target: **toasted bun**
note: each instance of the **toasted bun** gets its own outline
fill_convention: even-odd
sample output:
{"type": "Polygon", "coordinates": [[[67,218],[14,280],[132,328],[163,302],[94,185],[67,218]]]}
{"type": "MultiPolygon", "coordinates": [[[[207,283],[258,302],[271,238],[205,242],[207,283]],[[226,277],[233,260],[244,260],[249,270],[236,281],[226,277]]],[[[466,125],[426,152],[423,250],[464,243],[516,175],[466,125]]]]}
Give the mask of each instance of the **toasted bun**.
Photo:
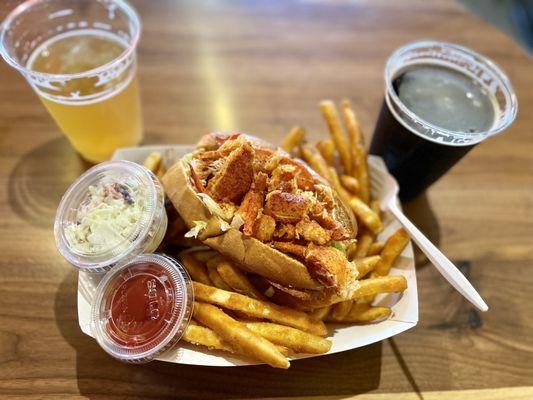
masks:
{"type": "Polygon", "coordinates": [[[306,266],[302,263],[265,244],[254,238],[246,236],[235,228],[231,228],[221,235],[212,237],[204,240],[204,244],[218,251],[225,256],[232,259],[239,264],[242,268],[284,285],[304,289],[311,289],[315,290],[323,288],[320,284],[310,276],[306,266]]]}
{"type": "Polygon", "coordinates": [[[248,237],[234,227],[223,228],[224,221],[211,214],[192,186],[185,170],[188,166],[182,159],[170,168],[161,179],[167,195],[190,229],[195,225],[194,221],[205,221],[207,226],[198,237],[205,244],[238,263],[245,269],[286,286],[304,289],[320,290],[323,286],[312,278],[304,264],[261,242],[256,239],[248,237]]]}

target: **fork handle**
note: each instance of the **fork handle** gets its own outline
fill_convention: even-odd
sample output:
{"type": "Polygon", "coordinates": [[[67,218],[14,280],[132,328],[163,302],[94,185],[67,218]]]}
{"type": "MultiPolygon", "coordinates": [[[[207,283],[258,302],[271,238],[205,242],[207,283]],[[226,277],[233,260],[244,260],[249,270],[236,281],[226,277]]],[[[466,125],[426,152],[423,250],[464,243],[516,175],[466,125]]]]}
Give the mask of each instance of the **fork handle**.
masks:
{"type": "Polygon", "coordinates": [[[426,237],[401,211],[396,204],[389,204],[389,209],[392,213],[404,227],[410,236],[446,280],[460,293],[476,307],[480,310],[484,312],[488,311],[488,306],[476,290],[468,280],[452,262],[434,245],[426,237]]]}

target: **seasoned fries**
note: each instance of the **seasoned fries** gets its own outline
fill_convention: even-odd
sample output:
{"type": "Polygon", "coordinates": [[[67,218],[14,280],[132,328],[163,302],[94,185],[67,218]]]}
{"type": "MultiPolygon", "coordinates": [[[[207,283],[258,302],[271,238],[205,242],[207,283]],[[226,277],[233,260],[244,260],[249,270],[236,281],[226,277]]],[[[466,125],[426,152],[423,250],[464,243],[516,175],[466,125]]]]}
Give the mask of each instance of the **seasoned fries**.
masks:
{"type": "Polygon", "coordinates": [[[357,178],[360,185],[359,195],[363,201],[363,202],[368,203],[370,199],[370,189],[368,173],[367,156],[364,144],[364,140],[357,119],[349,101],[346,99],[342,101],[341,106],[345,124],[350,138],[351,153],[352,159],[352,175],[357,178]]]}
{"type": "Polygon", "coordinates": [[[363,201],[356,197],[351,197],[349,203],[350,206],[356,215],[364,225],[368,228],[375,234],[379,233],[383,227],[382,223],[378,215],[371,210],[363,201]]]}
{"type": "Polygon", "coordinates": [[[299,126],[294,126],[291,130],[284,138],[281,145],[282,149],[289,153],[292,153],[292,151],[300,146],[305,136],[305,132],[303,128],[299,126]]]}
{"type": "Polygon", "coordinates": [[[232,289],[222,278],[215,267],[209,267],[208,265],[208,275],[210,279],[214,286],[220,289],[224,290],[231,291],[232,289]]]}
{"type": "MultiPolygon", "coordinates": [[[[236,353],[236,350],[233,348],[216,333],[212,330],[204,326],[198,325],[195,320],[191,320],[190,324],[187,328],[182,338],[184,340],[192,344],[204,346],[212,350],[223,350],[232,353],[236,353]]],[[[287,347],[276,345],[278,351],[285,356],[289,356],[291,352],[287,347]]]]}
{"type": "Polygon", "coordinates": [[[144,160],[143,165],[146,167],[160,179],[162,178],[166,171],[166,166],[163,160],[162,154],[158,152],[153,152],[148,155],[148,157],[144,160]]]}
{"type": "Polygon", "coordinates": [[[388,275],[389,271],[393,264],[396,259],[403,250],[409,241],[409,237],[407,233],[404,229],[399,229],[387,240],[381,253],[381,258],[380,262],[376,265],[375,270],[375,274],[378,276],[383,276],[388,275]]]}
{"type": "Polygon", "coordinates": [[[222,290],[196,282],[193,283],[196,298],[197,300],[217,305],[230,310],[238,311],[253,318],[267,319],[282,324],[303,330],[316,335],[326,335],[327,329],[323,323],[311,317],[303,312],[271,303],[253,299],[236,293],[222,290]]]}
{"type": "Polygon", "coordinates": [[[320,354],[325,353],[330,350],[331,345],[330,341],[321,337],[293,328],[278,324],[263,322],[248,322],[244,325],[255,333],[263,337],[273,343],[279,345],[286,347],[297,353],[320,354]]]}
{"type": "Polygon", "coordinates": [[[326,139],[326,140],[319,141],[316,145],[316,146],[323,158],[324,158],[328,165],[332,166],[334,164],[335,154],[335,146],[334,142],[330,139],[326,139]]]}
{"type": "Polygon", "coordinates": [[[235,350],[229,345],[217,334],[209,328],[198,325],[191,323],[187,328],[182,338],[186,341],[193,344],[206,346],[210,349],[221,350],[227,351],[233,353],[235,350]]]}
{"type": "Polygon", "coordinates": [[[373,256],[371,256],[359,259],[355,261],[355,265],[359,273],[359,279],[363,278],[371,272],[372,272],[381,259],[381,257],[377,255],[373,256]]]}
{"type": "Polygon", "coordinates": [[[348,300],[333,305],[330,313],[331,317],[335,320],[343,320],[350,311],[352,307],[353,303],[353,301],[352,300],[348,300]]]}
{"type": "Polygon", "coordinates": [[[283,354],[272,343],[253,332],[245,326],[228,315],[218,308],[212,305],[199,302],[195,302],[194,307],[194,318],[214,331],[225,340],[231,343],[231,347],[237,350],[239,353],[248,355],[253,358],[257,359],[277,368],[288,368],[290,364],[283,354]]]}
{"type": "Polygon", "coordinates": [[[367,253],[368,256],[371,256],[380,254],[384,247],[384,244],[380,242],[375,242],[370,245],[370,246],[367,253]]]}
{"type": "Polygon", "coordinates": [[[358,180],[354,177],[347,175],[341,175],[340,177],[340,181],[342,185],[345,189],[349,191],[353,194],[357,194],[358,193],[360,189],[360,185],[358,180]]]}
{"type": "Polygon", "coordinates": [[[148,155],[148,156],[143,163],[144,166],[149,169],[152,173],[157,174],[157,173],[162,162],[162,154],[158,152],[153,152],[148,155]]]}
{"type": "Polygon", "coordinates": [[[360,287],[354,292],[353,298],[358,298],[366,296],[370,296],[375,295],[381,293],[387,293],[400,292],[404,291],[407,287],[407,282],[404,276],[385,276],[383,277],[378,277],[374,278],[364,279],[360,281],[360,287]]]}
{"type": "Polygon", "coordinates": [[[228,285],[236,292],[241,294],[246,295],[258,300],[266,300],[264,295],[252,285],[244,273],[231,262],[223,260],[216,267],[220,276],[225,282],[228,285]]]}
{"type": "Polygon", "coordinates": [[[329,172],[330,182],[333,187],[337,192],[337,193],[342,201],[346,204],[348,204],[350,200],[350,195],[343,186],[342,186],[338,175],[333,167],[329,167],[329,172]]]}
{"type": "Polygon", "coordinates": [[[319,106],[323,116],[328,126],[330,134],[339,154],[345,173],[349,173],[352,169],[352,162],[347,139],[343,131],[337,110],[333,102],[329,100],[326,100],[321,102],[319,106]]]}
{"type": "Polygon", "coordinates": [[[187,270],[191,276],[193,280],[201,283],[207,285],[213,285],[208,275],[206,267],[193,256],[192,253],[181,254],[181,260],[187,270]]]}
{"type": "Polygon", "coordinates": [[[355,258],[360,258],[365,257],[368,253],[374,239],[374,235],[367,230],[362,230],[362,232],[358,240],[358,244],[357,248],[355,252],[355,258]]]}
{"type": "Polygon", "coordinates": [[[309,313],[314,318],[318,320],[323,320],[328,314],[329,313],[332,306],[324,306],[326,307],[321,307],[316,309],[309,313]]]}
{"type": "Polygon", "coordinates": [[[386,307],[371,306],[367,304],[362,304],[354,303],[352,307],[347,314],[341,318],[337,318],[334,313],[325,320],[332,322],[355,323],[366,323],[379,320],[386,318],[390,316],[392,312],[390,308],[386,307]]]}
{"type": "Polygon", "coordinates": [[[203,250],[201,251],[196,251],[192,253],[193,257],[197,260],[202,263],[206,263],[212,258],[218,255],[217,254],[216,252],[212,250],[203,250]]]}
{"type": "Polygon", "coordinates": [[[301,150],[304,161],[314,170],[325,179],[329,182],[331,182],[330,171],[328,165],[324,159],[315,149],[310,146],[302,146],[301,150]]]}

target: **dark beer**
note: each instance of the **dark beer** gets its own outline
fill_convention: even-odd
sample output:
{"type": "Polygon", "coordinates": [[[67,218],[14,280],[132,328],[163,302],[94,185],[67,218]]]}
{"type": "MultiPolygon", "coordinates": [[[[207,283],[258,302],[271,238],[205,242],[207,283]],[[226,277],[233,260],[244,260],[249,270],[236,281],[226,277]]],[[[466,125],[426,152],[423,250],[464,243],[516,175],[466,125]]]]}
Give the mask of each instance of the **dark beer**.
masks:
{"type": "Polygon", "coordinates": [[[389,60],[385,73],[387,90],[378,119],[369,152],[383,158],[389,170],[399,183],[401,200],[406,201],[416,196],[438,179],[479,142],[489,136],[499,132],[510,124],[516,114],[516,99],[509,82],[503,73],[491,63],[483,64],[482,56],[461,47],[439,42],[419,42],[398,50],[389,60]],[[474,64],[469,70],[465,60],[474,64]]]}

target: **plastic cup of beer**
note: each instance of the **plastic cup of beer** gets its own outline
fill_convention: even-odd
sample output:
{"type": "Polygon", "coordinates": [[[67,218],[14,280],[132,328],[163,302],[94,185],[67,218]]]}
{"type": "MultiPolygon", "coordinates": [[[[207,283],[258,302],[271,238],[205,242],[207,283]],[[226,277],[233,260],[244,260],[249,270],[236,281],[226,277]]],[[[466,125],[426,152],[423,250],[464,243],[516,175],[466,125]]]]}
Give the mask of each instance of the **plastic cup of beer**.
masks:
{"type": "Polygon", "coordinates": [[[0,53],[9,64],[21,72],[43,103],[59,127],[83,158],[94,163],[109,159],[118,147],[139,145],[143,135],[136,64],[136,47],[140,36],[141,26],[139,17],[129,4],[121,0],[30,0],[21,4],[9,14],[3,23],[0,32],[0,53]]]}
{"type": "Polygon", "coordinates": [[[488,58],[467,48],[446,42],[423,41],[408,44],[395,51],[387,62],[385,70],[385,96],[370,148],[370,153],[381,156],[400,185],[400,200],[407,201],[417,196],[443,175],[475,146],[488,138],[501,133],[514,121],[518,107],[515,93],[510,81],[501,68],[488,58]]]}

